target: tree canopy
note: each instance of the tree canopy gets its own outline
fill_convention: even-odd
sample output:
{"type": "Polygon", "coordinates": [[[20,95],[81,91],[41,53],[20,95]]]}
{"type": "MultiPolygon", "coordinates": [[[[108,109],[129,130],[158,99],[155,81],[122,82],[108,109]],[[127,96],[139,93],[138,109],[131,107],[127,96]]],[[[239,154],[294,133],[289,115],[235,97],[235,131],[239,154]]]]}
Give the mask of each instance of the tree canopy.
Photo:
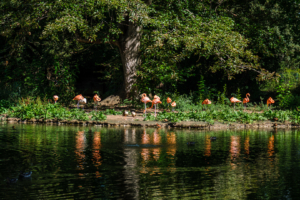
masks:
{"type": "Polygon", "coordinates": [[[199,1],[187,0],[183,1],[173,0],[90,0],[80,1],[76,0],[64,1],[59,0],[47,1],[28,0],[24,1],[4,0],[0,3],[1,16],[0,39],[2,48],[0,53],[3,69],[0,73],[2,84],[18,80],[31,84],[46,82],[41,87],[54,85],[57,91],[58,86],[65,85],[61,90],[74,90],[74,83],[78,69],[79,57],[88,52],[92,54],[107,55],[101,62],[105,63],[112,58],[114,63],[122,66],[124,86],[123,90],[127,96],[133,91],[146,88],[146,85],[155,86],[161,83],[175,84],[173,82],[182,82],[196,74],[199,67],[211,72],[221,71],[224,75],[230,79],[243,72],[254,71],[251,76],[260,81],[277,77],[276,70],[283,66],[298,66],[299,38],[299,3],[270,0],[266,1],[218,0],[207,0],[199,1]],[[95,51],[94,46],[99,46],[101,50],[95,51]]]}

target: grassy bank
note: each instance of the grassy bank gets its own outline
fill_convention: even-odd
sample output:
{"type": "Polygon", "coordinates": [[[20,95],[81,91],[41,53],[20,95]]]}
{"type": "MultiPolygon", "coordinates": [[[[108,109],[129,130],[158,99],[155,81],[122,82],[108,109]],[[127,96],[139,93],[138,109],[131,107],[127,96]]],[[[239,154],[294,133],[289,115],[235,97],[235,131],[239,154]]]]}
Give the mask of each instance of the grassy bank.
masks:
{"type": "MultiPolygon", "coordinates": [[[[276,121],[283,122],[287,121],[291,123],[298,124],[300,123],[300,112],[296,110],[280,110],[272,108],[272,110],[268,108],[263,104],[259,105],[251,105],[245,110],[242,105],[236,105],[235,111],[230,104],[217,104],[207,105],[195,104],[178,99],[177,105],[175,112],[165,111],[169,110],[167,104],[159,105],[161,110],[155,118],[153,112],[148,111],[144,120],[147,121],[175,122],[188,121],[200,121],[212,124],[216,121],[223,123],[229,123],[233,122],[250,124],[255,122],[271,120],[276,121]]],[[[22,99],[15,105],[10,105],[9,102],[5,102],[1,101],[0,114],[6,114],[7,117],[14,118],[18,118],[22,120],[37,119],[75,120],[86,121],[90,120],[101,121],[106,120],[108,115],[121,115],[123,111],[117,111],[112,109],[108,109],[104,111],[92,111],[88,113],[80,109],[71,109],[63,107],[60,103],[55,104],[49,103],[38,98],[34,100],[26,99],[22,99]]]]}
{"type": "Polygon", "coordinates": [[[230,122],[246,123],[250,124],[254,122],[271,120],[276,121],[283,122],[287,121],[292,123],[299,124],[300,122],[300,112],[296,111],[292,111],[274,110],[276,111],[268,110],[260,113],[256,112],[246,112],[242,110],[235,111],[231,108],[219,110],[208,109],[204,111],[199,111],[181,112],[173,113],[164,111],[164,112],[158,114],[156,118],[151,114],[147,114],[145,120],[150,121],[166,121],[170,122],[191,121],[203,121],[212,124],[216,121],[223,123],[232,123],[230,122]]]}

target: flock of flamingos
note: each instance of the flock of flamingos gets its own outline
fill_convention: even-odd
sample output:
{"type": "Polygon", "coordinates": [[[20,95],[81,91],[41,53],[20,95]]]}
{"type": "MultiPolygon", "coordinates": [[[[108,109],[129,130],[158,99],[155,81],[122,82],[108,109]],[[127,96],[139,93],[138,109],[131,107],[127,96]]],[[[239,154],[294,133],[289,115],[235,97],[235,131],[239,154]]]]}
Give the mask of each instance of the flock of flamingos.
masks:
{"type": "MultiPolygon", "coordinates": [[[[144,93],[140,96],[142,96],[141,101],[142,102],[145,104],[145,107],[144,113],[146,113],[147,107],[146,109],[146,104],[152,102],[152,105],[149,109],[153,108],[153,104],[155,108],[155,117],[156,115],[156,105],[160,103],[161,105],[160,97],[156,95],[154,95],[154,99],[152,100],[144,93]]],[[[250,101],[249,96],[250,98],[250,93],[247,93],[245,98],[241,101],[234,97],[232,97],[230,98],[230,102],[234,104],[234,110],[235,108],[235,103],[239,103],[242,102],[246,108],[246,104],[250,101]]],[[[73,100],[77,100],[78,101],[77,106],[77,108],[79,108],[79,104],[86,104],[87,102],[86,98],[85,98],[80,94],[73,98],[73,100]]],[[[169,105],[171,102],[172,110],[173,111],[174,111],[174,107],[176,107],[176,102],[174,101],[172,102],[171,98],[167,97],[166,101],[169,105]]],[[[96,93],[93,98],[95,105],[95,110],[96,108],[97,102],[100,102],[101,100],[101,99],[96,93]]],[[[267,106],[271,105],[271,104],[275,103],[275,102],[270,96],[267,100],[267,106]]],[[[202,105],[206,105],[211,104],[211,101],[209,99],[205,99],[202,103],[202,105]]],[[[56,103],[59,98],[57,95],[54,95],[53,98],[55,102],[56,103]]]]}

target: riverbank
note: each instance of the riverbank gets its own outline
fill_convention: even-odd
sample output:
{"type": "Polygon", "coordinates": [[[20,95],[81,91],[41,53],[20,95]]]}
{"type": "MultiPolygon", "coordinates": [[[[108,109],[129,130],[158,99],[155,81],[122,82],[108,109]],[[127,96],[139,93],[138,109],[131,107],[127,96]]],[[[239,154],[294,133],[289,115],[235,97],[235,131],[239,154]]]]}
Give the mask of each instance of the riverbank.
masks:
{"type": "Polygon", "coordinates": [[[207,129],[205,130],[234,129],[260,129],[289,128],[300,128],[300,125],[289,122],[281,122],[268,120],[264,121],[258,121],[250,124],[248,123],[243,123],[233,122],[227,123],[215,121],[213,124],[207,122],[197,121],[192,121],[170,122],[148,121],[144,121],[144,117],[141,115],[134,117],[130,116],[112,115],[107,115],[107,119],[102,121],[90,120],[85,121],[79,120],[64,120],[48,119],[46,120],[42,119],[36,120],[38,119],[22,120],[19,118],[14,118],[2,116],[2,121],[6,121],[9,123],[44,123],[48,124],[69,125],[84,125],[107,126],[124,126],[141,127],[145,127],[180,128],[207,129]]]}

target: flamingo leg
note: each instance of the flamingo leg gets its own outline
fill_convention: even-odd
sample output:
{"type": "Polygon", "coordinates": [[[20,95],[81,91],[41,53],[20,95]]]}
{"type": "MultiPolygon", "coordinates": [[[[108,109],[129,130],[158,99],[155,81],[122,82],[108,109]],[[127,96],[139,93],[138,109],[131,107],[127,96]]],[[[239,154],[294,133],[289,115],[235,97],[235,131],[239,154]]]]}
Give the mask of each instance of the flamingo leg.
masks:
{"type": "Polygon", "coordinates": [[[235,109],[235,102],[234,104],[234,111],[235,109]]]}
{"type": "Polygon", "coordinates": [[[155,118],[156,116],[156,104],[154,105],[155,107],[155,118]]]}
{"type": "Polygon", "coordinates": [[[145,104],[145,110],[144,111],[146,117],[146,102],[145,104]]]}
{"type": "Polygon", "coordinates": [[[78,110],[79,108],[79,101],[78,99],[77,108],[78,110]]]}

